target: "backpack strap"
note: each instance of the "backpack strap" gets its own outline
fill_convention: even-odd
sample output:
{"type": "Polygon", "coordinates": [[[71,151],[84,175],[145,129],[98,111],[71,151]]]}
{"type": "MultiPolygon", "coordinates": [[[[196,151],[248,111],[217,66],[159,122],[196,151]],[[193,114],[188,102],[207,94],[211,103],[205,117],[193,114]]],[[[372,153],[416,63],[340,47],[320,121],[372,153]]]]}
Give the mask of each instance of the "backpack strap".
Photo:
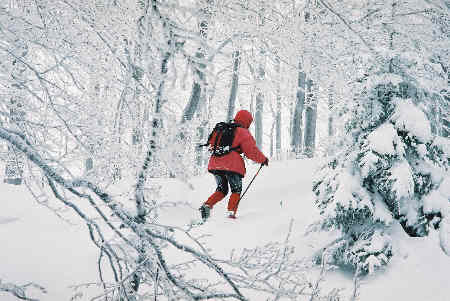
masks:
{"type": "Polygon", "coordinates": [[[207,140],[205,144],[201,144],[197,146],[200,147],[205,147],[210,145],[209,142],[211,139],[214,133],[219,126],[219,124],[223,123],[224,122],[220,122],[218,123],[217,123],[209,135],[207,140]]]}
{"type": "MultiPolygon", "coordinates": [[[[214,155],[216,151],[218,142],[219,140],[219,129],[224,127],[228,127],[230,126],[234,128],[234,130],[238,127],[243,127],[242,125],[231,121],[227,123],[225,122],[220,122],[216,124],[214,128],[211,132],[206,143],[204,144],[198,145],[198,147],[201,147],[212,146],[212,154],[214,155]],[[216,134],[213,145],[210,144],[210,141],[215,132],[216,134]]],[[[230,147],[229,151],[236,151],[240,149],[240,145],[235,147],[230,147]]],[[[233,141],[234,139],[234,133],[233,135],[233,141]]]]}
{"type": "MultiPolygon", "coordinates": [[[[217,143],[219,140],[219,132],[216,132],[214,144],[212,149],[212,153],[215,154],[216,152],[217,147],[217,143]]],[[[222,138],[223,134],[222,132],[220,136],[221,136],[222,138]]],[[[213,132],[213,134],[216,130],[216,129],[213,132]]],[[[222,124],[219,126],[223,126],[222,124]]],[[[217,126],[216,127],[217,129],[217,126]]]]}

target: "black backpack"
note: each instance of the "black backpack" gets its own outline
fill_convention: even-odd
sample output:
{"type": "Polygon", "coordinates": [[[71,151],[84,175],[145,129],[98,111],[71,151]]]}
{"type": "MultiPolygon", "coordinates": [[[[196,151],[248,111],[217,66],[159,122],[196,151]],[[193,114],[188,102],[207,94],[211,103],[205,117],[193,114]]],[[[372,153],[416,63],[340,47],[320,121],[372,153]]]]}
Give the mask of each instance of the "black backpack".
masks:
{"type": "Polygon", "coordinates": [[[208,138],[207,143],[200,146],[207,146],[211,144],[211,150],[212,156],[222,156],[227,154],[232,151],[236,151],[240,147],[232,147],[233,142],[235,134],[236,127],[241,127],[239,124],[231,122],[228,123],[224,122],[218,122],[215,126],[208,138]],[[216,133],[214,141],[210,141],[213,136],[215,132],[216,133]]]}

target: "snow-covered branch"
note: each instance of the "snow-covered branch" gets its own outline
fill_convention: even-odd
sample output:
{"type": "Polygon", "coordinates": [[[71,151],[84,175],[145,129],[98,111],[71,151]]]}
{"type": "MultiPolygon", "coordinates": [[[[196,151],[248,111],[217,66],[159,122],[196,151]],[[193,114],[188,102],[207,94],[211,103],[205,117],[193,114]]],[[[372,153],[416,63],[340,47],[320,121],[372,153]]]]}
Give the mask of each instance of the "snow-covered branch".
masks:
{"type": "Polygon", "coordinates": [[[0,280],[0,292],[3,292],[8,293],[12,295],[20,300],[33,301],[39,301],[39,299],[28,297],[26,291],[31,288],[33,289],[33,288],[38,290],[42,293],[46,293],[46,290],[42,287],[41,286],[34,283],[28,283],[24,285],[18,285],[11,283],[5,283],[0,280]]]}

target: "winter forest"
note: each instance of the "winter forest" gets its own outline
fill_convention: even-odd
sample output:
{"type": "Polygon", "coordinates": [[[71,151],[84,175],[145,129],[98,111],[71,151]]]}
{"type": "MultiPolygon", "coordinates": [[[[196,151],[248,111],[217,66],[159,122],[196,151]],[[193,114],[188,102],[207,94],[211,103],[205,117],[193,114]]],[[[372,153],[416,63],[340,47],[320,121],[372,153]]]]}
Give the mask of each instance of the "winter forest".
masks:
{"type": "MultiPolygon", "coordinates": [[[[449,278],[450,258],[450,114],[450,1],[443,0],[0,0],[0,249],[0,300],[103,301],[184,300],[299,300],[320,301],[423,300],[438,301],[450,300],[449,278]],[[212,220],[197,225],[198,208],[215,188],[214,178],[206,171],[210,153],[202,147],[217,122],[231,120],[241,108],[250,111],[254,119],[250,129],[258,147],[271,161],[252,184],[235,221],[224,218],[222,206],[212,211],[212,220]],[[74,268],[88,266],[93,272],[90,276],[74,277],[65,299],[51,296],[51,290],[60,287],[57,276],[46,282],[45,264],[40,270],[42,278],[32,276],[31,268],[17,269],[11,264],[62,242],[54,235],[47,244],[28,242],[18,231],[21,222],[30,236],[43,235],[37,225],[9,209],[19,205],[43,223],[55,223],[54,231],[78,224],[83,242],[61,255],[74,268]],[[435,287],[421,300],[397,290],[395,299],[384,299],[367,291],[379,283],[393,282],[393,288],[402,286],[395,279],[413,277],[414,262],[443,268],[443,272],[429,271],[423,283],[410,282],[411,286],[435,287]],[[75,262],[67,257],[72,253],[84,254],[86,249],[89,254],[75,262]],[[13,247],[23,245],[23,252],[13,247]]],[[[243,181],[246,188],[260,166],[246,159],[248,172],[243,181]]],[[[68,242],[79,241],[68,232],[62,233],[68,242]]]]}

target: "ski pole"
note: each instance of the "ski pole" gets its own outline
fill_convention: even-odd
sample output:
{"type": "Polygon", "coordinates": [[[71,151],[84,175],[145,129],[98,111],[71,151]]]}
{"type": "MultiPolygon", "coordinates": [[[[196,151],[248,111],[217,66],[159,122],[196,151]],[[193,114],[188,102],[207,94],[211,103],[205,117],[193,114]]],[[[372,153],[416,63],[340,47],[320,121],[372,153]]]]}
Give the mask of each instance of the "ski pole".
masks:
{"type": "Polygon", "coordinates": [[[240,198],[238,202],[238,206],[239,204],[239,203],[242,199],[246,193],[250,186],[252,184],[256,177],[259,173],[263,166],[263,164],[261,164],[260,168],[258,170],[246,188],[244,192],[240,198]]]}

